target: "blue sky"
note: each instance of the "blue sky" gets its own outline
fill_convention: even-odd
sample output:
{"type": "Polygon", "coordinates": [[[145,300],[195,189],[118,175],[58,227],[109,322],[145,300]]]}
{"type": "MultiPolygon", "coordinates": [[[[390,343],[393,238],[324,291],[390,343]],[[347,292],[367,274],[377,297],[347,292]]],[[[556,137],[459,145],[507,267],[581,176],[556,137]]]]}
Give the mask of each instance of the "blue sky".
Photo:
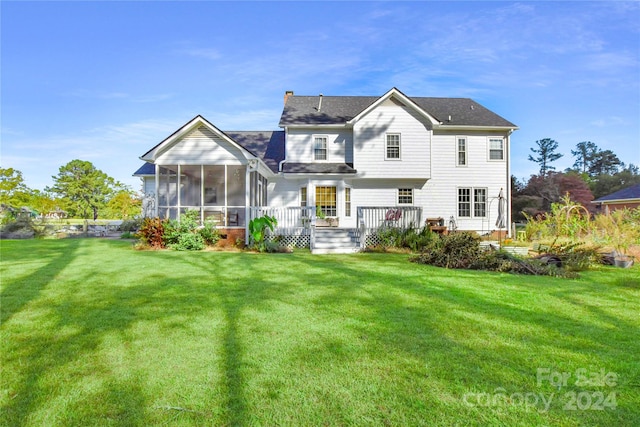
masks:
{"type": "Polygon", "coordinates": [[[87,160],[114,178],[139,190],[139,180],[130,176],[142,164],[138,157],[199,113],[223,130],[276,130],[286,89],[301,95],[381,95],[394,86],[410,96],[470,97],[521,127],[512,136],[512,174],[522,178],[538,171],[527,157],[536,140],[549,137],[558,141],[565,156],[555,164],[561,170],[574,164],[570,151],[580,141],[591,140],[604,149],[611,149],[626,163],[640,164],[640,3],[634,2],[118,2],[1,2],[1,166],[21,169],[28,187],[44,189],[61,166],[74,159],[87,160]]]}

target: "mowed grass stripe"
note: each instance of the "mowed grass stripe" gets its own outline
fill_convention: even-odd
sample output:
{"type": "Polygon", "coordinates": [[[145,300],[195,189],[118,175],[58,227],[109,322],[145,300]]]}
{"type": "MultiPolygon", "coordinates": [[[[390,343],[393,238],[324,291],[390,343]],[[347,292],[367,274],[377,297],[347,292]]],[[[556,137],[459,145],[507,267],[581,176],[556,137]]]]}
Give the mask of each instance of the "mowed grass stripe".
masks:
{"type": "Polygon", "coordinates": [[[409,263],[405,254],[368,254],[313,256],[303,251],[289,254],[150,252],[134,251],[129,242],[97,239],[1,242],[2,366],[2,425],[568,425],[635,425],[640,418],[639,269],[600,268],[573,280],[441,269],[409,263]],[[537,368],[575,374],[578,369],[613,372],[619,377],[615,387],[577,386],[573,378],[560,390],[547,382],[537,385],[537,368]],[[616,393],[616,407],[605,410],[566,410],[567,393],[616,393]],[[493,400],[489,405],[469,404],[464,395],[496,394],[496,390],[508,396],[532,393],[556,396],[547,412],[541,402],[527,406],[516,400],[493,400]]]}

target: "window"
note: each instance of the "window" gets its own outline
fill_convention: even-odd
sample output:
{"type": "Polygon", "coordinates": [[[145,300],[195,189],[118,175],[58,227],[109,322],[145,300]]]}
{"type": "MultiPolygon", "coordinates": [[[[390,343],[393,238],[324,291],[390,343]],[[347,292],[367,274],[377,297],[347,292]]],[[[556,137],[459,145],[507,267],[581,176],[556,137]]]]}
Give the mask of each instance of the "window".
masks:
{"type": "Polygon", "coordinates": [[[316,207],[326,216],[333,217],[337,216],[336,189],[335,185],[331,187],[327,186],[317,186],[316,189],[316,207]]]}
{"type": "Polygon", "coordinates": [[[498,139],[489,139],[489,160],[504,160],[504,140],[500,138],[498,139]]]}
{"type": "Polygon", "coordinates": [[[466,166],[467,164],[467,142],[466,138],[457,138],[457,165],[460,166],[466,166]]]}
{"type": "Polygon", "coordinates": [[[485,217],[487,208],[487,190],[483,188],[475,188],[474,191],[474,217],[485,217]]]}
{"type": "MultiPolygon", "coordinates": [[[[301,187],[300,190],[299,194],[300,198],[300,206],[304,208],[307,207],[308,203],[307,194],[307,187],[301,187]]],[[[309,212],[305,209],[302,209],[301,215],[303,218],[309,216],[309,212]]]]}
{"type": "Polygon", "coordinates": [[[473,217],[486,217],[487,211],[487,188],[458,188],[458,217],[464,217],[471,218],[473,213],[473,217]],[[471,210],[473,205],[473,211],[471,210]]]}
{"type": "Polygon", "coordinates": [[[300,206],[302,207],[306,207],[307,205],[307,188],[305,187],[301,187],[300,190],[300,206]]]}
{"type": "Polygon", "coordinates": [[[409,188],[400,188],[402,189],[398,189],[398,204],[413,204],[413,189],[409,188]]]}
{"type": "Polygon", "coordinates": [[[458,188],[458,217],[471,217],[471,188],[458,188]]]}
{"type": "Polygon", "coordinates": [[[347,187],[345,189],[345,216],[350,218],[351,214],[351,188],[347,187]]]}
{"type": "Polygon", "coordinates": [[[314,136],[314,160],[327,160],[327,136],[314,136]]]}
{"type": "Polygon", "coordinates": [[[400,134],[386,134],[386,159],[400,159],[400,134]]]}

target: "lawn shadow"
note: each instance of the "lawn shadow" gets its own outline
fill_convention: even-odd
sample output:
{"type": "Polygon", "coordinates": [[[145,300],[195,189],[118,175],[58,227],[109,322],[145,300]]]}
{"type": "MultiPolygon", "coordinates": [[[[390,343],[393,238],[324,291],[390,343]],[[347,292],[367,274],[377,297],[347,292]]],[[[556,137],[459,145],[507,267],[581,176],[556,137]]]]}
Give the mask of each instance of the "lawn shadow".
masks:
{"type": "Polygon", "coordinates": [[[286,291],[287,286],[282,283],[256,277],[260,271],[268,272],[268,266],[265,266],[263,255],[257,254],[224,254],[213,258],[208,256],[193,256],[183,261],[199,270],[203,271],[216,278],[216,284],[207,289],[208,294],[213,296],[221,305],[226,322],[222,351],[224,382],[227,394],[225,402],[226,425],[244,425],[249,421],[245,391],[246,379],[243,374],[246,350],[243,344],[239,328],[242,324],[240,317],[247,308],[260,306],[272,298],[280,298],[286,291]],[[242,264],[242,269],[238,270],[238,264],[242,264]]]}
{"type": "MultiPolygon", "coordinates": [[[[485,289],[477,287],[478,272],[442,270],[427,266],[413,265],[398,257],[379,260],[382,267],[374,273],[378,283],[374,287],[370,280],[358,281],[359,277],[366,277],[370,272],[360,268],[356,262],[334,258],[304,259],[310,267],[353,279],[342,283],[325,283],[327,292],[318,298],[317,306],[334,309],[351,305],[361,305],[370,308],[368,325],[360,328],[360,334],[374,338],[369,342],[381,342],[400,358],[407,357],[435,364],[434,374],[442,383],[462,387],[473,387],[475,383],[510,389],[536,389],[535,377],[537,368],[563,366],[571,371],[584,366],[587,359],[590,366],[619,367],[618,358],[628,355],[638,330],[637,325],[615,316],[596,305],[582,306],[591,315],[583,320],[570,311],[564,313],[556,308],[541,311],[539,306],[515,305],[513,300],[507,301],[483,293],[485,289]],[[452,368],[451,358],[459,359],[462,363],[452,368]],[[456,275],[454,280],[441,280],[439,270],[444,277],[456,275]],[[546,350],[551,343],[556,348],[551,354],[546,350]],[[528,333],[529,329],[543,333],[528,333]]],[[[566,279],[545,279],[556,283],[547,289],[539,286],[537,278],[532,284],[526,284],[528,278],[490,273],[479,273],[486,276],[488,291],[493,280],[510,280],[510,285],[534,296],[536,292],[559,299],[568,307],[581,303],[573,297],[581,292],[596,293],[604,291],[589,281],[561,281],[566,279]]],[[[586,414],[561,413],[565,416],[581,418],[586,414]]],[[[618,372],[627,376],[634,377],[634,372],[618,372]]],[[[372,352],[379,348],[376,344],[371,347],[372,352]]],[[[613,297],[615,289],[608,294],[613,297]]]]}
{"type": "MultiPolygon", "coordinates": [[[[49,259],[44,266],[34,271],[27,276],[5,283],[0,298],[1,303],[0,312],[0,325],[4,325],[9,319],[31,301],[37,299],[44,288],[48,286],[60,272],[64,270],[74,259],[81,242],[80,240],[71,240],[62,244],[58,244],[54,241],[46,242],[35,242],[47,247],[40,254],[48,254],[49,259]]],[[[29,257],[32,259],[37,252],[33,251],[29,257]]]]}

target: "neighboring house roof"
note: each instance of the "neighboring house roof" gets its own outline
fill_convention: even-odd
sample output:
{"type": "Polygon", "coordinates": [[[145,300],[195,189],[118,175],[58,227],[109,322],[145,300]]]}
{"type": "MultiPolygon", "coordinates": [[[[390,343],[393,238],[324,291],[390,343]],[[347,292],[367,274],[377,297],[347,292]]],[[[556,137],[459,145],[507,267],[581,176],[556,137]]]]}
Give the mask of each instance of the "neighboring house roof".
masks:
{"type": "Polygon", "coordinates": [[[593,201],[594,203],[598,202],[602,203],[618,201],[625,201],[637,199],[640,199],[640,184],[636,184],[636,185],[625,188],[618,191],[602,197],[593,201]]]}
{"type": "Polygon", "coordinates": [[[358,172],[350,165],[345,163],[284,163],[282,170],[284,173],[307,174],[354,174],[358,172]]]}
{"type": "Polygon", "coordinates": [[[232,139],[239,145],[264,162],[274,173],[278,173],[278,166],[285,156],[285,131],[227,131],[223,132],[232,139]]]}
{"type": "MultiPolygon", "coordinates": [[[[381,98],[373,96],[305,96],[292,95],[288,97],[280,121],[280,127],[296,125],[343,125],[357,116],[381,98]]],[[[448,98],[406,97],[428,114],[446,126],[469,126],[517,128],[517,126],[469,98],[448,98]]],[[[395,93],[404,96],[401,92],[394,88],[386,95],[395,93]]]]}

